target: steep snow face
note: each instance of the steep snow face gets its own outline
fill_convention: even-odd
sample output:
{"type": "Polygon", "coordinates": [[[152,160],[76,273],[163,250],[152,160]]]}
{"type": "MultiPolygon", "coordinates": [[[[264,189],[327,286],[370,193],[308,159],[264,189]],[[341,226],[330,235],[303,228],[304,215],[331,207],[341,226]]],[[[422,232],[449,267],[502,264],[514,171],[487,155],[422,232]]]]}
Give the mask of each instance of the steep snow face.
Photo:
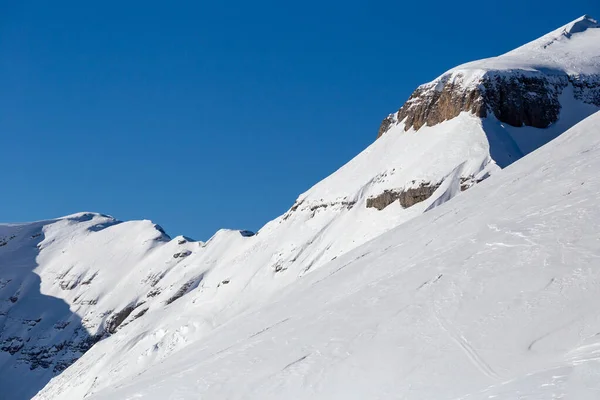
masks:
{"type": "MultiPolygon", "coordinates": [[[[562,398],[595,399],[600,388],[600,311],[600,244],[596,221],[600,220],[600,177],[600,113],[596,113],[554,141],[459,197],[340,257],[279,292],[277,300],[248,310],[199,338],[192,339],[197,331],[218,318],[198,291],[125,328],[95,346],[40,393],[38,399],[133,399],[197,398],[214,399],[349,399],[382,398],[428,399],[519,399],[562,398]],[[171,346],[182,349],[156,363],[156,356],[171,346]],[[159,344],[147,349],[147,345],[160,338],[159,344]]],[[[217,290],[233,290],[237,276],[217,290]]]]}

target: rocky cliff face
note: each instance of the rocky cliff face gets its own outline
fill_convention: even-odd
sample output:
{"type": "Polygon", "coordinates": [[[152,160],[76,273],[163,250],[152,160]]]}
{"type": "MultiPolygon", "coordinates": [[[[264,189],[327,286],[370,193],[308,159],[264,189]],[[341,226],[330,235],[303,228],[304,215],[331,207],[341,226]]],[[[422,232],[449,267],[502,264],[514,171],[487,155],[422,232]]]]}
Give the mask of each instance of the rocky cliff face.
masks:
{"type": "Polygon", "coordinates": [[[568,93],[573,99],[600,107],[600,75],[547,75],[540,73],[535,74],[520,72],[511,73],[492,71],[486,73],[474,84],[464,85],[465,77],[461,72],[445,76],[432,83],[419,86],[397,113],[392,114],[382,121],[378,134],[379,138],[395,124],[404,121],[404,130],[419,130],[423,125],[433,126],[456,117],[462,112],[468,112],[482,119],[492,114],[500,121],[515,127],[528,126],[539,128],[546,128],[558,120],[561,109],[560,97],[568,86],[572,86],[572,94],[568,93]]]}
{"type": "Polygon", "coordinates": [[[423,85],[417,88],[398,112],[387,117],[382,124],[383,129],[380,129],[379,136],[386,132],[393,123],[405,121],[405,131],[413,127],[416,131],[426,124],[433,126],[457,116],[464,111],[470,112],[479,117],[485,117],[487,111],[480,87],[465,89],[462,85],[460,79],[449,82],[446,78],[445,82],[441,82],[441,89],[435,84],[423,85]]]}

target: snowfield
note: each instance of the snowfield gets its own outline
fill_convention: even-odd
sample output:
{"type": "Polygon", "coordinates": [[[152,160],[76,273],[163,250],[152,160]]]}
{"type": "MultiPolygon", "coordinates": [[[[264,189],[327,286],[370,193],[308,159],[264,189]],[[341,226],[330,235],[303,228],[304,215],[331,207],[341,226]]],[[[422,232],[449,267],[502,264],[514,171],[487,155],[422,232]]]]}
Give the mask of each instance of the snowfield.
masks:
{"type": "Polygon", "coordinates": [[[559,138],[459,197],[328,263],[280,292],[271,303],[249,309],[159,362],[147,362],[165,347],[179,346],[205,323],[207,304],[195,302],[198,294],[191,294],[155,313],[152,318],[126,327],[94,347],[39,394],[38,399],[129,399],[390,399],[548,399],[552,398],[597,399],[600,392],[600,242],[598,226],[600,219],[600,113],[595,114],[559,138]],[[170,338],[147,353],[138,344],[157,337],[170,338]]]}
{"type": "Polygon", "coordinates": [[[405,130],[404,122],[396,120],[378,140],[334,173],[302,194],[288,212],[265,225],[258,233],[221,229],[206,243],[179,236],[172,238],[153,221],[122,221],[97,213],[80,213],[46,221],[0,225],[0,394],[12,400],[147,399],[495,399],[600,398],[600,316],[599,312],[600,222],[600,109],[594,97],[600,85],[600,26],[587,16],[505,55],[459,67],[462,80],[470,71],[511,75],[516,70],[551,76],[555,72],[599,77],[598,86],[576,86],[570,81],[560,88],[558,119],[546,128],[507,126],[490,113],[485,119],[467,111],[437,124],[405,130]]]}

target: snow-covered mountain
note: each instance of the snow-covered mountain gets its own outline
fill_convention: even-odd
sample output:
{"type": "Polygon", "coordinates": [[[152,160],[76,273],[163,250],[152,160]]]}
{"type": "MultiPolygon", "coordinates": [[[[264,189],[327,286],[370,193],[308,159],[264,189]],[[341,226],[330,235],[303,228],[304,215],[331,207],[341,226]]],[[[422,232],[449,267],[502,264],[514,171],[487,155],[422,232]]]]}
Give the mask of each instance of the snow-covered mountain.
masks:
{"type": "Polygon", "coordinates": [[[199,337],[199,332],[221,316],[208,313],[213,304],[203,302],[200,288],[100,342],[38,395],[39,399],[136,399],[463,399],[529,400],[534,399],[597,399],[600,388],[600,246],[599,228],[600,214],[600,111],[547,145],[458,198],[355,249],[281,290],[271,302],[240,314],[199,337]],[[173,347],[181,350],[162,358],[173,347]]]}
{"type": "MultiPolygon", "coordinates": [[[[596,292],[576,297],[575,285],[559,280],[581,267],[580,277],[592,279],[594,271],[587,269],[599,249],[582,224],[596,215],[585,196],[598,197],[598,181],[592,176],[597,157],[598,113],[558,140],[504,173],[499,170],[548,142],[600,109],[600,26],[590,17],[583,17],[503,56],[463,65],[418,88],[403,107],[384,121],[378,139],[350,162],[300,196],[288,212],[265,225],[258,233],[222,229],[204,244],[181,236],[172,239],[151,221],[121,222],[102,214],[82,213],[47,221],[0,226],[0,388],[13,399],[28,399],[60,373],[37,397],[41,399],[168,397],[249,398],[367,397],[361,389],[378,387],[381,399],[397,392],[408,398],[426,398],[444,388],[446,397],[457,396],[533,371],[550,360],[566,363],[565,354],[538,347],[541,356],[522,355],[515,346],[566,318],[567,311],[580,307],[596,292]],[[489,361],[474,344],[491,346],[496,337],[490,329],[523,326],[540,326],[501,341],[504,351],[514,351],[514,364],[499,356],[489,361]],[[512,302],[519,290],[529,291],[552,274],[550,298],[523,295],[515,306],[512,302]],[[523,209],[540,225],[539,248],[532,245],[536,232],[525,232],[523,209]],[[546,226],[557,229],[565,224],[561,247],[547,239],[546,226]],[[544,307],[540,315],[532,313],[545,302],[566,312],[560,318],[544,307]],[[447,363],[466,370],[462,381],[442,367],[447,363]],[[482,292],[496,284],[511,285],[510,290],[482,292]],[[569,179],[580,174],[585,184],[572,188],[569,179]],[[578,231],[590,242],[575,246],[578,231]],[[581,209],[582,220],[570,221],[571,213],[581,209]],[[556,187],[549,180],[555,175],[565,180],[556,187]],[[467,189],[458,200],[433,210],[467,189]],[[478,189],[468,189],[497,172],[478,189]],[[545,268],[537,281],[533,268],[545,268]],[[565,200],[554,193],[571,190],[565,200]],[[349,392],[338,386],[347,379],[349,392]],[[424,378],[438,378],[434,386],[424,378]],[[517,263],[522,251],[529,256],[517,263]],[[482,374],[469,376],[469,368],[482,374]],[[477,239],[479,232],[491,239],[477,239]],[[559,297],[566,292],[575,299],[559,297]],[[495,300],[509,308],[492,305],[495,300]],[[379,236],[400,225],[395,232],[379,236]]],[[[584,318],[586,329],[596,326],[584,318]]]]}

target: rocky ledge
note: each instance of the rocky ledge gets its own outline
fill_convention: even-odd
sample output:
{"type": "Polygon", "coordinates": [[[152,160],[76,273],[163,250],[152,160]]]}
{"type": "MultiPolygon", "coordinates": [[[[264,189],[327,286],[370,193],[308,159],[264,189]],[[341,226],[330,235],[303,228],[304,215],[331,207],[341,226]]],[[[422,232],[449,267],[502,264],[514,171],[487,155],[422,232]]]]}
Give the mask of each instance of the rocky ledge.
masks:
{"type": "Polygon", "coordinates": [[[366,200],[366,208],[375,208],[378,210],[382,210],[394,202],[399,201],[399,204],[404,208],[408,208],[429,198],[435,191],[439,187],[440,183],[423,183],[417,187],[404,189],[396,189],[386,190],[382,193],[376,196],[371,197],[366,200]]]}

